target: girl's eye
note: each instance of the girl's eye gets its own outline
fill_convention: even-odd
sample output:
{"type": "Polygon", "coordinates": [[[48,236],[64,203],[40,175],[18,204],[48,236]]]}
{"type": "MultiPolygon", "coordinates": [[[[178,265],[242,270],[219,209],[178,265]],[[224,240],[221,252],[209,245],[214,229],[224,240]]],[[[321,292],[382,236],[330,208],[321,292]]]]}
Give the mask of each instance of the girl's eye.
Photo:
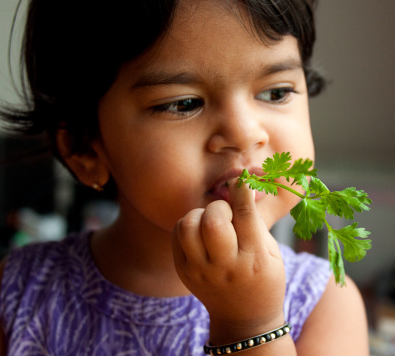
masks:
{"type": "Polygon", "coordinates": [[[293,88],[287,87],[281,87],[279,88],[275,88],[267,90],[257,95],[257,98],[264,101],[274,103],[281,103],[286,101],[290,94],[291,93],[296,93],[296,92],[293,88]]]}
{"type": "Polygon", "coordinates": [[[188,115],[200,108],[203,104],[203,100],[194,98],[188,98],[176,101],[159,105],[153,107],[153,112],[160,113],[165,113],[167,112],[173,114],[188,115]]]}

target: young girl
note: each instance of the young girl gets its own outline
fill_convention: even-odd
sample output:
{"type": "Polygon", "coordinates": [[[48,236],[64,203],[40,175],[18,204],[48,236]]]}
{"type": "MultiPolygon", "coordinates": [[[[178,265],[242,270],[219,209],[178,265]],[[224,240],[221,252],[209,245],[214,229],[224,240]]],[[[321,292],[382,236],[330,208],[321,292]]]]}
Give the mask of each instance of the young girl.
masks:
{"type": "Polygon", "coordinates": [[[2,265],[1,303],[2,351],[10,355],[181,355],[227,354],[242,351],[243,355],[368,356],[367,327],[363,304],[355,285],[348,278],[346,289],[336,286],[327,261],[307,254],[297,254],[274,240],[268,230],[298,202],[292,195],[283,190],[275,197],[236,186],[234,181],[244,168],[259,174],[262,162],[276,152],[290,151],[294,158],[315,158],[309,120],[308,96],[320,92],[322,80],[309,66],[314,41],[313,0],[111,0],[58,1],[30,0],[24,44],[25,63],[31,95],[28,110],[2,113],[27,134],[47,133],[56,154],[80,182],[97,190],[106,189],[110,180],[115,183],[120,210],[117,220],[111,225],[99,231],[72,234],[60,242],[31,245],[11,252],[2,265]]]}

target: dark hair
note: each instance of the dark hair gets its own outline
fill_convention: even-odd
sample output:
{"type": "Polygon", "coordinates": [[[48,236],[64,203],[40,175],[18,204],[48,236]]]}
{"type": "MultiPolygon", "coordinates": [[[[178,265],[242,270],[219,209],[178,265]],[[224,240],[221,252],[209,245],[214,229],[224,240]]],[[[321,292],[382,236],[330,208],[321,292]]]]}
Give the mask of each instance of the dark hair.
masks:
{"type": "MultiPolygon", "coordinates": [[[[23,44],[22,57],[30,93],[26,110],[2,110],[2,116],[12,123],[12,128],[29,135],[47,133],[53,142],[57,130],[64,127],[69,130],[72,141],[73,152],[86,152],[92,141],[98,134],[97,111],[98,102],[114,81],[121,65],[138,57],[149,49],[170,27],[178,0],[30,0],[23,44]]],[[[318,94],[324,86],[324,79],[310,67],[310,59],[312,55],[315,37],[314,11],[316,0],[226,0],[230,2],[235,2],[246,9],[254,29],[262,40],[277,41],[285,35],[292,35],[298,39],[310,96],[318,94]]],[[[22,79],[22,84],[26,88],[26,80],[22,79]]]]}

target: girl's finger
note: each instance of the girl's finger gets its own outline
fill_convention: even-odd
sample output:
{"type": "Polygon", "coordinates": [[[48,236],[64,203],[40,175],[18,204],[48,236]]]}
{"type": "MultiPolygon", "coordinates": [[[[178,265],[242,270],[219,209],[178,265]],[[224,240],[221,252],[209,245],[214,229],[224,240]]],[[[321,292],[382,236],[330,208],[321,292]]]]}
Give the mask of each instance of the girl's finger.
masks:
{"type": "Polygon", "coordinates": [[[175,252],[179,255],[182,253],[185,262],[197,264],[207,261],[207,252],[201,234],[201,225],[202,217],[204,213],[204,209],[194,209],[186,214],[185,216],[178,221],[173,231],[173,246],[175,246],[176,250],[175,252]]]}
{"type": "Polygon", "coordinates": [[[264,235],[265,233],[264,224],[256,208],[255,201],[255,191],[249,189],[247,185],[243,184],[240,188],[236,186],[236,181],[232,181],[229,186],[230,202],[233,213],[233,223],[237,236],[239,249],[245,252],[254,253],[264,245],[264,235]]]}
{"type": "Polygon", "coordinates": [[[207,206],[202,217],[202,233],[204,244],[206,247],[210,262],[218,264],[227,264],[237,256],[238,248],[237,236],[232,223],[233,214],[230,206],[225,200],[217,200],[207,206]]]}

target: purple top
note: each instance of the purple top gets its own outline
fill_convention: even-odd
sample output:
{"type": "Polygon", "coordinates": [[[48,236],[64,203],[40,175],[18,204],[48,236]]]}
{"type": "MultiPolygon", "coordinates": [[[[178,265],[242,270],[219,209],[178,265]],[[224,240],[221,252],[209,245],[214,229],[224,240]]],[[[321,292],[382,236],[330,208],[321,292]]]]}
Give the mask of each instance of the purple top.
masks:
{"type": "MultiPolygon", "coordinates": [[[[109,282],[102,276],[93,262],[89,247],[89,233],[71,235],[62,241],[31,245],[12,251],[7,260],[2,281],[0,315],[8,344],[8,354],[29,356],[56,355],[123,356],[168,355],[203,355],[203,345],[208,338],[209,317],[205,308],[193,295],[173,298],[157,298],[140,296],[126,291],[109,282]]],[[[328,261],[305,253],[296,254],[287,246],[280,246],[285,265],[287,283],[284,307],[285,317],[292,325],[291,335],[295,341],[298,338],[303,324],[324,292],[330,273],[328,261]]]]}

